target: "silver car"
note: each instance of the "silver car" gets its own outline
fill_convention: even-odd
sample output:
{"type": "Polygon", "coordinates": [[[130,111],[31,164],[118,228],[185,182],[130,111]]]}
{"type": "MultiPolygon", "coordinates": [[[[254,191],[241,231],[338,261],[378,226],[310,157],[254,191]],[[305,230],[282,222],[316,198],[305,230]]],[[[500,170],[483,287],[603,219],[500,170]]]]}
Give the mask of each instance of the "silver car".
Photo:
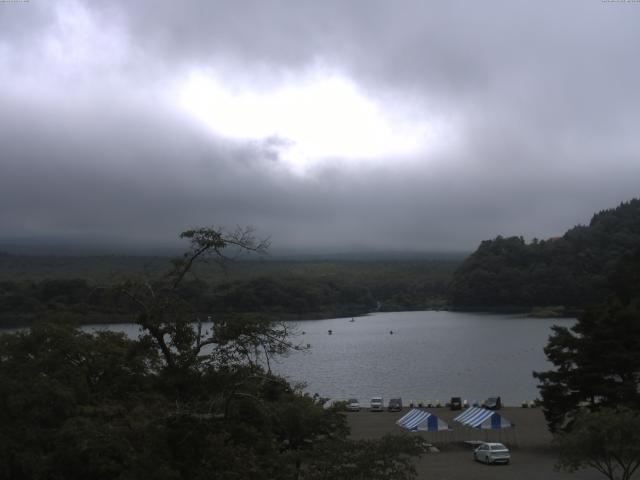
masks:
{"type": "Polygon", "coordinates": [[[508,464],[510,461],[510,453],[506,446],[500,443],[495,443],[483,442],[473,451],[473,459],[487,464],[498,463],[503,463],[508,464]]]}
{"type": "Polygon", "coordinates": [[[347,401],[346,408],[347,411],[360,411],[360,405],[358,400],[352,398],[347,401]]]}
{"type": "Polygon", "coordinates": [[[370,411],[377,411],[381,412],[384,410],[383,397],[381,396],[374,396],[376,397],[372,397],[370,404],[370,411]]]}

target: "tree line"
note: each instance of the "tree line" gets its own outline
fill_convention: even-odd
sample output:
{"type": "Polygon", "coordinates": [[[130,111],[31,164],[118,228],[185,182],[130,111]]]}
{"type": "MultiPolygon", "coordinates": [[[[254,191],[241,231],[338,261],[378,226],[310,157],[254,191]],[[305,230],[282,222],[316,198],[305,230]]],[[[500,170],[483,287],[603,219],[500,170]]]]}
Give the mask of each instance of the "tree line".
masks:
{"type": "MultiPolygon", "coordinates": [[[[300,270],[292,274],[282,273],[283,263],[272,268],[261,266],[259,276],[246,275],[238,279],[220,277],[209,278],[205,275],[194,275],[180,284],[180,292],[201,314],[258,313],[280,318],[318,318],[332,316],[352,316],[377,310],[390,311],[441,308],[446,304],[447,286],[457,262],[429,262],[413,264],[399,262],[389,266],[382,264],[360,263],[350,265],[337,272],[333,264],[313,265],[314,272],[307,273],[299,263],[292,266],[300,270]]],[[[83,278],[59,278],[38,280],[0,281],[0,327],[30,324],[35,318],[52,313],[67,313],[81,316],[84,323],[132,321],[136,306],[129,300],[114,296],[110,285],[83,278]]],[[[244,263],[237,268],[248,270],[252,264],[244,263]]],[[[152,286],[157,280],[152,277],[144,280],[152,286]]]]}
{"type": "Polygon", "coordinates": [[[613,273],[621,258],[632,253],[640,243],[640,199],[634,199],[621,204],[616,208],[602,211],[594,215],[588,226],[577,226],[569,230],[561,237],[527,242],[521,237],[497,237],[493,240],[483,241],[475,252],[465,260],[455,272],[449,288],[449,296],[452,306],[456,308],[534,307],[558,305],[580,309],[603,300],[611,291],[608,279],[613,273]]]}
{"type": "MultiPolygon", "coordinates": [[[[635,199],[608,210],[604,210],[594,215],[589,225],[573,227],[561,237],[527,242],[521,237],[499,237],[482,242],[476,251],[461,263],[454,259],[424,261],[310,262],[239,262],[232,269],[233,275],[226,277],[201,266],[193,268],[198,274],[181,285],[184,295],[203,313],[261,313],[283,318],[313,318],[356,315],[376,310],[389,311],[459,308],[491,310],[510,308],[531,309],[536,307],[559,306],[553,313],[574,313],[605,298],[611,291],[608,280],[619,260],[640,244],[640,200],[635,199]]],[[[20,280],[5,277],[0,283],[0,326],[27,324],[36,317],[53,311],[81,314],[86,322],[128,321],[134,310],[130,304],[115,301],[102,286],[112,283],[99,281],[108,269],[109,258],[101,256],[93,266],[91,258],[83,262],[74,257],[66,278],[38,278],[37,272],[53,273],[47,265],[53,261],[2,255],[0,261],[8,273],[26,262],[32,275],[20,280]],[[85,275],[74,279],[73,272],[85,275]]],[[[129,266],[124,258],[116,257],[113,264],[121,274],[134,266],[141,268],[142,260],[136,257],[129,266]]],[[[146,268],[152,271],[146,281],[153,282],[158,270],[158,258],[152,258],[146,268]]],[[[60,258],[52,263],[61,268],[60,258]]]]}

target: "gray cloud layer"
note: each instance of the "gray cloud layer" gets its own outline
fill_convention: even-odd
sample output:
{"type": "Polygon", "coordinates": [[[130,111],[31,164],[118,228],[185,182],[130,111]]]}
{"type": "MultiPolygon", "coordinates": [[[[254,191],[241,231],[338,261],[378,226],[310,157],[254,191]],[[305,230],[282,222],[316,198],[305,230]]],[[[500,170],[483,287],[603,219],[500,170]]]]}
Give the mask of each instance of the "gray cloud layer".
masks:
{"type": "Polygon", "coordinates": [[[587,0],[558,2],[286,1],[137,1],[0,3],[0,230],[4,239],[29,238],[167,244],[185,227],[203,224],[229,225],[252,224],[278,246],[318,248],[471,249],[482,239],[500,234],[544,237],[559,234],[577,222],[587,222],[592,212],[638,195],[640,182],[640,91],[640,3],[611,3],[587,0]],[[393,99],[405,99],[418,114],[448,119],[455,125],[455,138],[444,150],[354,164],[340,157],[318,161],[303,175],[294,173],[282,162],[273,139],[238,140],[216,135],[175,107],[172,89],[194,69],[208,69],[239,84],[261,88],[304,74],[316,66],[339,72],[394,113],[393,99]]]}

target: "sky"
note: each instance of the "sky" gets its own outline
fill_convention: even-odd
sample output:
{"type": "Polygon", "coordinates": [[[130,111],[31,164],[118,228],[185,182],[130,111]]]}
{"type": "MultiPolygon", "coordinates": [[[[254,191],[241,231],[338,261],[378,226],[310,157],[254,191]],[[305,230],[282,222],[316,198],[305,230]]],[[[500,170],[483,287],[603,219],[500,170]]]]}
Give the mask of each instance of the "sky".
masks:
{"type": "Polygon", "coordinates": [[[471,251],[484,239],[518,234],[528,239],[557,236],[576,224],[587,224],[593,213],[640,195],[640,1],[576,0],[497,1],[363,0],[279,0],[179,1],[172,0],[0,1],[0,244],[57,244],[144,249],[175,245],[180,231],[196,226],[251,226],[277,249],[308,251],[471,251]]]}

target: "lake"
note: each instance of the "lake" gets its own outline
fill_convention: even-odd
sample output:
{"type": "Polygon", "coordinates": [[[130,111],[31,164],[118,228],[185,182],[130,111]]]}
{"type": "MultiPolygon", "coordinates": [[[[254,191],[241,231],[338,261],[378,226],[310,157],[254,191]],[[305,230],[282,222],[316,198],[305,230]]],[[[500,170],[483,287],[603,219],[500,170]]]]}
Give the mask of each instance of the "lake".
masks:
{"type": "Polygon", "coordinates": [[[298,329],[306,333],[299,337],[312,346],[309,352],[293,354],[279,362],[274,369],[293,381],[305,381],[309,392],[340,399],[356,397],[362,402],[374,395],[383,395],[385,399],[401,396],[407,404],[410,399],[429,402],[447,402],[451,396],[460,396],[465,399],[482,401],[486,397],[500,395],[506,404],[518,405],[524,400],[531,400],[539,396],[531,371],[550,369],[543,351],[554,324],[569,326],[575,323],[575,319],[542,319],[508,315],[450,312],[421,311],[423,312],[376,313],[363,317],[356,317],[354,322],[344,318],[298,323],[298,329]],[[327,333],[331,328],[333,335],[327,333]]]}
{"type": "MultiPolygon", "coordinates": [[[[507,405],[518,405],[524,400],[532,400],[539,396],[532,371],[550,369],[543,351],[554,324],[569,326],[575,323],[575,319],[541,319],[510,315],[452,312],[421,311],[412,312],[373,313],[363,317],[330,319],[297,322],[298,343],[312,345],[308,351],[293,353],[272,364],[272,368],[293,382],[306,382],[306,391],[337,399],[357,398],[365,405],[373,395],[381,395],[385,398],[402,397],[404,401],[445,402],[452,396],[459,396],[472,402],[499,395],[507,405]]],[[[138,328],[132,325],[109,325],[100,327],[124,331],[134,336],[138,328]]]]}

